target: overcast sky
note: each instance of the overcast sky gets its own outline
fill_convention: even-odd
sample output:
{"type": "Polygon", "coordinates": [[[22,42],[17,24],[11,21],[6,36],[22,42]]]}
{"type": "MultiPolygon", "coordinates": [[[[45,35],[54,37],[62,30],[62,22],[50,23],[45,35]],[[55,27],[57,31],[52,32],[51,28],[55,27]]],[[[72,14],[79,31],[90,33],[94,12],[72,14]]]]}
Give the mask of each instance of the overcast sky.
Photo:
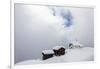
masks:
{"type": "Polygon", "coordinates": [[[15,14],[14,16],[15,20],[14,24],[15,22],[15,63],[26,60],[32,59],[36,59],[41,58],[41,51],[47,49],[53,49],[51,48],[57,45],[63,45],[67,48],[69,42],[75,40],[77,40],[85,46],[89,46],[93,47],[93,29],[93,9],[91,8],[82,8],[64,7],[46,6],[33,5],[15,4],[15,14]]]}

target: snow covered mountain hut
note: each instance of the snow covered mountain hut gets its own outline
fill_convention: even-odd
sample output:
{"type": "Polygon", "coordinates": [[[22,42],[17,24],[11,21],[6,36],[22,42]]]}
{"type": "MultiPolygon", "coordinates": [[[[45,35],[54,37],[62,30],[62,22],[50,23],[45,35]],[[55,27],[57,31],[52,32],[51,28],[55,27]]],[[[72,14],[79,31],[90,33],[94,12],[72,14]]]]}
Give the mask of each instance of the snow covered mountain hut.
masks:
{"type": "Polygon", "coordinates": [[[43,56],[42,57],[43,60],[45,60],[49,58],[53,57],[54,53],[54,51],[52,50],[43,50],[42,53],[43,56]]]}
{"type": "Polygon", "coordinates": [[[56,56],[60,56],[65,54],[65,47],[63,46],[55,46],[53,49],[54,53],[56,56]]]}

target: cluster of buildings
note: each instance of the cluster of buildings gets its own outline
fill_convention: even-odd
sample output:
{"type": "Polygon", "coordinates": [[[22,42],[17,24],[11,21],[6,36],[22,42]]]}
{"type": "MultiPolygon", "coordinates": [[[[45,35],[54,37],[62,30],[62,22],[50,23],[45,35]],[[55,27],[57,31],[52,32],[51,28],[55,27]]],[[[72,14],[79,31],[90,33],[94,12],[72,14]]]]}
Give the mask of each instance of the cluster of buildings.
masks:
{"type": "MultiPolygon", "coordinates": [[[[54,56],[61,56],[65,54],[66,52],[65,53],[66,48],[63,46],[56,46],[51,49],[53,50],[43,50],[42,53],[42,59],[45,60],[54,56]]],[[[69,49],[78,48],[82,48],[83,46],[83,45],[77,42],[72,42],[70,43],[69,43],[68,47],[69,49]]]]}

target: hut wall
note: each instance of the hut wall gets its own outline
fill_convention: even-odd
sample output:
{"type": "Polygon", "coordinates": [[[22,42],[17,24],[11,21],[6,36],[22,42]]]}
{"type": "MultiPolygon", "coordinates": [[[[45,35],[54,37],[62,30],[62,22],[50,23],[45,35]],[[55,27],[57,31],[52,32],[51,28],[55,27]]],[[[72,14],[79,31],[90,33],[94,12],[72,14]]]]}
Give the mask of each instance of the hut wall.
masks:
{"type": "Polygon", "coordinates": [[[49,58],[53,57],[53,54],[46,54],[44,55],[43,55],[42,59],[45,60],[49,58]]]}

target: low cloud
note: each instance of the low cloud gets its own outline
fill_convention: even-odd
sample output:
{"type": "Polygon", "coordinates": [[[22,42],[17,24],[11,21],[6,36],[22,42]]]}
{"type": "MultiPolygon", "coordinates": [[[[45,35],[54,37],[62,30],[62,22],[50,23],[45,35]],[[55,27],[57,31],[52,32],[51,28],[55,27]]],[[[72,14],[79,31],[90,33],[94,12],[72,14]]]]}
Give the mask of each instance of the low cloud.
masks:
{"type": "MultiPolygon", "coordinates": [[[[91,9],[80,8],[58,7],[45,6],[29,5],[21,5],[15,4],[15,63],[21,61],[31,59],[36,59],[41,57],[41,51],[45,49],[51,49],[53,46],[62,44],[63,43],[59,43],[62,41],[68,44],[69,41],[70,43],[70,40],[78,40],[82,43],[87,46],[93,46],[93,10],[91,9]]],[[[66,46],[67,48],[67,45],[66,46]]]]}

